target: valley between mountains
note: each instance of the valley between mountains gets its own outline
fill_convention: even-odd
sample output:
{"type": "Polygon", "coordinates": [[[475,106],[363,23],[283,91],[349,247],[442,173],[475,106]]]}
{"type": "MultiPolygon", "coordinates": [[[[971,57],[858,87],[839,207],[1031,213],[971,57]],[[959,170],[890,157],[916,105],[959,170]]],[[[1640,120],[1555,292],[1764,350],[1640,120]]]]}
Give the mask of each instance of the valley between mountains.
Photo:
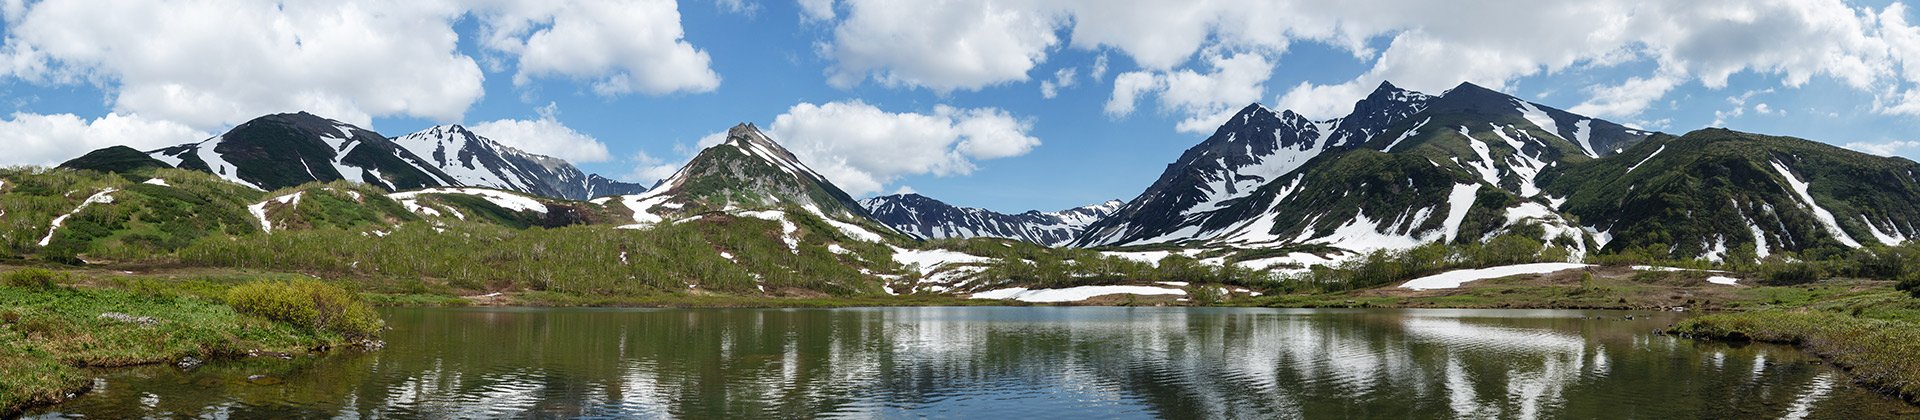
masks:
{"type": "Polygon", "coordinates": [[[566,161],[519,151],[452,124],[394,137],[308,113],[265,115],[205,141],[145,151],[119,146],[92,151],[54,168],[0,168],[0,373],[0,416],[70,398],[89,384],[74,366],[118,366],[376,345],[383,324],[368,306],[469,305],[771,307],[1060,304],[1321,307],[1583,308],[1734,312],[1690,319],[1670,331],[1692,336],[1796,343],[1860,374],[1863,382],[1911,400],[1920,390],[1920,368],[1911,364],[1920,326],[1920,208],[1920,163],[1856,152],[1813,141],[1711,128],[1676,134],[1648,131],[1571,113],[1470,84],[1435,93],[1412,92],[1384,82],[1345,116],[1322,120],[1250,103],[1204,140],[1179,155],[1137,196],[1073,208],[1005,214],[914,194],[854,198],[753,124],[742,123],[655,186],[637,185],[583,172],[566,161]]]}

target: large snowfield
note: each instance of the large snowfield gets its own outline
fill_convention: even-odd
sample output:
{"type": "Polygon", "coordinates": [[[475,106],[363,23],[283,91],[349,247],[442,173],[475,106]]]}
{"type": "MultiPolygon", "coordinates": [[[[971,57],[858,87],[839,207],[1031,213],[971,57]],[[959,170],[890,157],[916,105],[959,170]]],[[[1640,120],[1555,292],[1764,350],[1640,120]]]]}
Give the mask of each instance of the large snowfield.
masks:
{"type": "Polygon", "coordinates": [[[1459,287],[1468,282],[1521,275],[1554,273],[1560,271],[1592,267],[1591,265],[1574,263],[1535,263],[1475,269],[1457,270],[1415,279],[1402,284],[1401,288],[1416,290],[1450,289],[1459,287]]]}

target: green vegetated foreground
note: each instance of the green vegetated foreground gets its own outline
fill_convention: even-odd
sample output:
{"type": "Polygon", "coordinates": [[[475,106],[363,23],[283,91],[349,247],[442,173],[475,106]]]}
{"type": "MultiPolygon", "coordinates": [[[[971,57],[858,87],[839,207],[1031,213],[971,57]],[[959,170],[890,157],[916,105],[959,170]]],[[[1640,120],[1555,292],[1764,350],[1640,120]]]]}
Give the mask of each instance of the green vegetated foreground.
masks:
{"type": "Polygon", "coordinates": [[[209,282],[164,284],[147,281],[129,281],[105,286],[88,284],[66,273],[37,269],[21,269],[0,274],[0,370],[0,417],[16,414],[29,407],[60,402],[86,390],[92,383],[82,368],[178,363],[190,366],[206,360],[271,355],[299,355],[338,347],[374,345],[380,322],[367,305],[339,287],[313,281],[259,281],[235,285],[209,282]]]}

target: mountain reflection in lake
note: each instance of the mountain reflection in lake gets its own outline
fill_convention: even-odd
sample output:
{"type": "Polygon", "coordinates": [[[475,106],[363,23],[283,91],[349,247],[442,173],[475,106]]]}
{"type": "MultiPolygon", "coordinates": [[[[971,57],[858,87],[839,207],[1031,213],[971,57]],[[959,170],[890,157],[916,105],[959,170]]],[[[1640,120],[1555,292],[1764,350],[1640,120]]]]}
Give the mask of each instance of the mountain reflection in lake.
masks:
{"type": "Polygon", "coordinates": [[[1850,384],[1846,376],[1791,348],[1766,345],[1731,346],[1656,335],[1675,315],[1616,312],[1468,310],[1310,310],[1044,307],[1040,308],[899,308],[808,310],[395,309],[387,311],[389,346],[378,352],[212,363],[187,372],[168,366],[101,371],[94,393],[35,415],[50,417],[336,417],[427,418],[572,417],[797,417],[1398,418],[1877,418],[1907,413],[1913,408],[1850,384]]]}

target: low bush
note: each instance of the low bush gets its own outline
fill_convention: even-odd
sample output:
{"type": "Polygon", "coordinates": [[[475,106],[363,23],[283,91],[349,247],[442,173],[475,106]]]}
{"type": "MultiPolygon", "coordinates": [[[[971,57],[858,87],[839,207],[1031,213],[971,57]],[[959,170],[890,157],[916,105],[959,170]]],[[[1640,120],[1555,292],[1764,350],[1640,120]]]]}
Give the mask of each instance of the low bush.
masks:
{"type": "Polygon", "coordinates": [[[6,273],[4,276],[0,276],[0,284],[11,287],[35,289],[42,289],[53,288],[59,284],[67,281],[69,277],[64,273],[44,269],[32,268],[27,268],[6,273]]]}
{"type": "Polygon", "coordinates": [[[360,300],[356,294],[338,286],[315,280],[295,280],[291,281],[257,281],[233,288],[227,292],[227,303],[238,312],[309,328],[337,333],[351,339],[374,338],[385,325],[369,304],[360,300]]]}
{"type": "Polygon", "coordinates": [[[1774,286],[1790,286],[1811,283],[1827,277],[1828,273],[1821,267],[1813,263],[1796,262],[1790,263],[1767,264],[1759,268],[1763,284],[1774,286]]]}
{"type": "Polygon", "coordinates": [[[1906,292],[1911,296],[1915,298],[1920,298],[1920,276],[1910,276],[1910,277],[1900,282],[1895,286],[1897,290],[1906,292]]]}

